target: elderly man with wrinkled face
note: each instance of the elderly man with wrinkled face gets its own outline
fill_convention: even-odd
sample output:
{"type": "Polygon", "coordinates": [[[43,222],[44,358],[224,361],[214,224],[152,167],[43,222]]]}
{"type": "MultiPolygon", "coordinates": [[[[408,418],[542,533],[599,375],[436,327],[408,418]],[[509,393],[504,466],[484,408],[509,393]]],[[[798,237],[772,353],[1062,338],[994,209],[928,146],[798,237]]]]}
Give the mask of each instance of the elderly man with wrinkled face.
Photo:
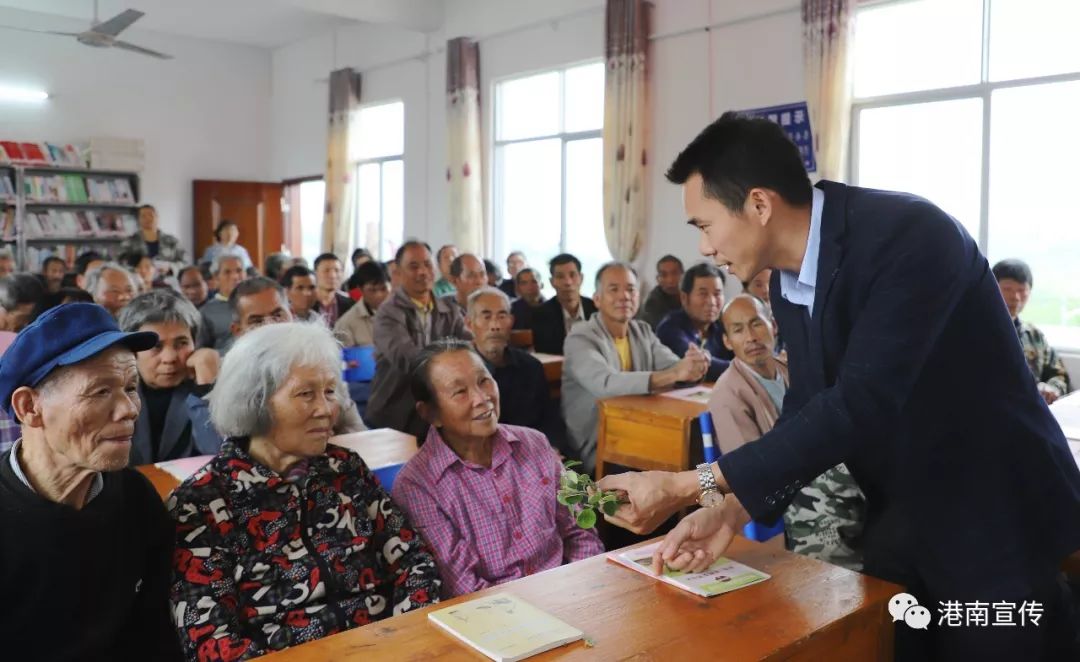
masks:
{"type": "Polygon", "coordinates": [[[106,309],[90,303],[71,303],[49,310],[22,331],[0,361],[0,403],[7,414],[21,421],[22,437],[0,459],[0,583],[10,606],[0,621],[0,640],[11,659],[85,660],[181,660],[178,638],[170,623],[168,596],[174,530],[161,501],[152,485],[134,469],[126,469],[140,407],[135,353],[152,348],[158,341],[154,333],[122,333],[106,309]]]}

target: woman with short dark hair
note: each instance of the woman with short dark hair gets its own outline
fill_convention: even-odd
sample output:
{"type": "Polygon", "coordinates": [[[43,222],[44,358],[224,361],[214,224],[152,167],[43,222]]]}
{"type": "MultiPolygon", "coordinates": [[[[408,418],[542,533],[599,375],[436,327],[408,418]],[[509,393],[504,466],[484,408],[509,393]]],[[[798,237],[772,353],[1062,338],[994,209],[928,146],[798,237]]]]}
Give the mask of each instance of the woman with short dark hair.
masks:
{"type": "Polygon", "coordinates": [[[241,258],[245,270],[252,268],[253,264],[248,252],[244,246],[238,244],[239,234],[239,228],[235,222],[226,219],[219,222],[214,231],[215,243],[207,248],[200,262],[212,262],[220,254],[228,254],[235,255],[241,258]]]}
{"type": "Polygon", "coordinates": [[[194,349],[201,317],[190,302],[168,289],[156,289],[137,296],[120,312],[118,324],[126,332],[155,332],[159,340],[153,348],[137,353],[136,358],[139,375],[139,396],[143,406],[136,422],[131,451],[131,465],[140,465],[200,455],[214,454],[220,445],[222,439],[211,427],[194,423],[190,415],[192,405],[211,390],[216,377],[220,358],[213,348],[194,349]]]}
{"type": "Polygon", "coordinates": [[[499,390],[483,362],[467,342],[450,339],[431,344],[413,360],[411,375],[411,390],[421,417],[431,426],[424,444],[395,479],[393,495],[431,546],[443,576],[445,597],[466,594],[604,552],[596,532],[579,528],[566,508],[559,505],[556,498],[562,468],[558,457],[543,433],[529,428],[499,424],[499,390]]]}

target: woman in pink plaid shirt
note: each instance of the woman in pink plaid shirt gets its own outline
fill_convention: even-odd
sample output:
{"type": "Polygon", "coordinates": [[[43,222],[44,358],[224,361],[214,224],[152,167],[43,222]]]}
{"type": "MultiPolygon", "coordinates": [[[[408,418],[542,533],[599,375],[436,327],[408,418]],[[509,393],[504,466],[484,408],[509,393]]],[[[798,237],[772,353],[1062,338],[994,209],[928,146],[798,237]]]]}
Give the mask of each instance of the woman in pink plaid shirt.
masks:
{"type": "Polygon", "coordinates": [[[443,578],[443,594],[447,597],[469,593],[604,552],[596,532],[578,528],[566,509],[557,504],[556,495],[562,466],[544,434],[532,429],[499,424],[499,393],[496,383],[469,344],[459,340],[443,340],[429,346],[414,360],[411,387],[420,415],[432,426],[418,454],[402,470],[394,482],[393,498],[433,550],[443,578]]]}

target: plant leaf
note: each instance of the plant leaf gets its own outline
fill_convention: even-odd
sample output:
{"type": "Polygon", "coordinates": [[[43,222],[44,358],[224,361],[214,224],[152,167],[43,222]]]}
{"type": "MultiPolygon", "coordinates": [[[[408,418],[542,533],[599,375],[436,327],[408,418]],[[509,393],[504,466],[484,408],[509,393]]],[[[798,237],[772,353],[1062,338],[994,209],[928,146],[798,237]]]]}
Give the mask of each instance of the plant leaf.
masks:
{"type": "Polygon", "coordinates": [[[591,509],[585,509],[578,513],[576,520],[578,527],[585,529],[590,529],[594,527],[597,520],[597,516],[595,511],[591,509]]]}
{"type": "Polygon", "coordinates": [[[568,495],[561,491],[557,492],[557,499],[558,503],[564,506],[568,506],[571,504],[567,500],[568,495]]]}
{"type": "Polygon", "coordinates": [[[568,470],[562,474],[562,478],[566,480],[570,484],[575,486],[579,483],[580,475],[576,472],[572,470],[568,470]]]}
{"type": "Polygon", "coordinates": [[[573,467],[582,465],[582,461],[572,460],[567,460],[564,464],[564,468],[569,469],[573,467]]]}
{"type": "Polygon", "coordinates": [[[601,504],[602,511],[607,515],[611,516],[615,515],[619,507],[618,503],[614,501],[606,501],[601,504]]]}
{"type": "Polygon", "coordinates": [[[565,505],[574,505],[582,503],[584,499],[583,495],[576,493],[568,493],[564,495],[565,505]]]}

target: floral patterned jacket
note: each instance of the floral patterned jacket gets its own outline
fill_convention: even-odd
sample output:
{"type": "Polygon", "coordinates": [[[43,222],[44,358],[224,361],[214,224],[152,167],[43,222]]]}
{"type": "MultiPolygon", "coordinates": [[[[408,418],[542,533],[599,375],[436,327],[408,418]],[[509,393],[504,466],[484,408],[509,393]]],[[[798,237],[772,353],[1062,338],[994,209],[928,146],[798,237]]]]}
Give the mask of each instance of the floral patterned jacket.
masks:
{"type": "Polygon", "coordinates": [[[330,444],[326,452],[284,477],[252,459],[236,440],[229,439],[213,459],[176,489],[166,505],[178,527],[171,596],[175,621],[188,659],[203,661],[248,659],[437,602],[441,583],[432,554],[357,454],[330,444]]]}

